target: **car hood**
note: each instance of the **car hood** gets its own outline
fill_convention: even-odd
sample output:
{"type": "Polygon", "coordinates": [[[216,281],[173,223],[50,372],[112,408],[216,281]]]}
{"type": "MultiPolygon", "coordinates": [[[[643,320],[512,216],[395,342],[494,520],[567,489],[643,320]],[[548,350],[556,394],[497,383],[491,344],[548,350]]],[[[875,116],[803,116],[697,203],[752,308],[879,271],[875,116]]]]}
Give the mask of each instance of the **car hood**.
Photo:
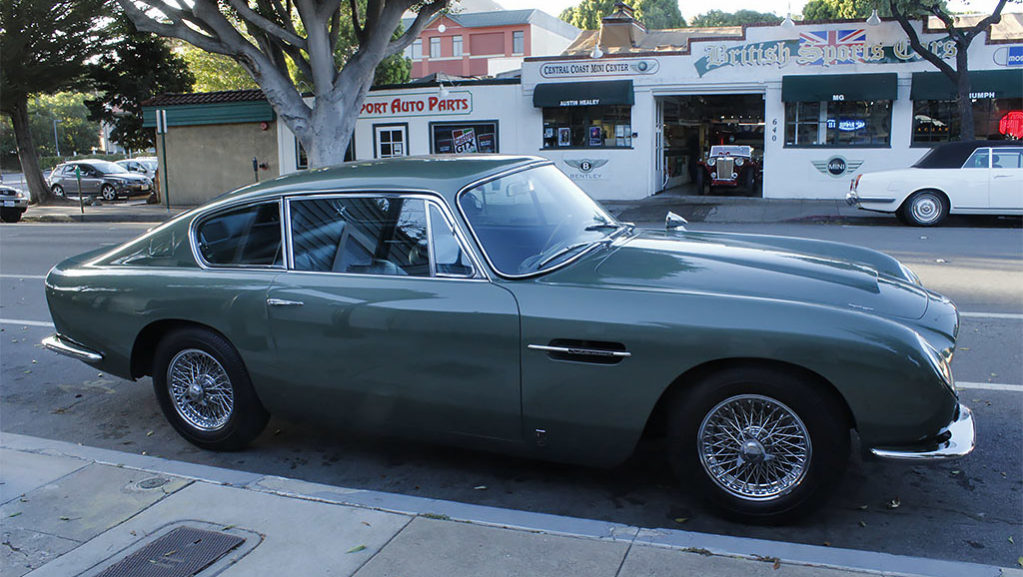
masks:
{"type": "Polygon", "coordinates": [[[608,250],[595,250],[572,265],[544,277],[544,282],[592,284],[606,287],[721,294],[811,303],[871,313],[887,317],[915,320],[923,317],[928,308],[928,292],[910,282],[907,274],[895,259],[876,251],[837,243],[785,237],[737,234],[692,232],[642,232],[614,243],[608,250]]]}

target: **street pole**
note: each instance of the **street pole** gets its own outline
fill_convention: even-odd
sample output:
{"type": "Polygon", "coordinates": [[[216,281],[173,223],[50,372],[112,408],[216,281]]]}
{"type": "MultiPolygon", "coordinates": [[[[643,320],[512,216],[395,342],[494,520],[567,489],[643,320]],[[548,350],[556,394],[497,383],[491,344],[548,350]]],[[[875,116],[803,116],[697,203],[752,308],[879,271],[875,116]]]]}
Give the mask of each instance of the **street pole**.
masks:
{"type": "Polygon", "coordinates": [[[53,128],[55,144],[56,156],[60,157],[59,143],[58,136],[57,127],[58,121],[54,116],[53,121],[53,128]]]}
{"type": "Polygon", "coordinates": [[[75,165],[75,174],[77,182],[78,187],[78,191],[80,206],[80,210],[84,221],[84,194],[82,190],[81,179],[81,170],[79,165],[75,165]]]}
{"type": "Polygon", "coordinates": [[[167,153],[166,146],[167,118],[165,109],[160,109],[156,111],[157,117],[157,130],[161,137],[161,151],[163,159],[163,193],[165,200],[167,210],[170,211],[168,176],[167,153]]]}

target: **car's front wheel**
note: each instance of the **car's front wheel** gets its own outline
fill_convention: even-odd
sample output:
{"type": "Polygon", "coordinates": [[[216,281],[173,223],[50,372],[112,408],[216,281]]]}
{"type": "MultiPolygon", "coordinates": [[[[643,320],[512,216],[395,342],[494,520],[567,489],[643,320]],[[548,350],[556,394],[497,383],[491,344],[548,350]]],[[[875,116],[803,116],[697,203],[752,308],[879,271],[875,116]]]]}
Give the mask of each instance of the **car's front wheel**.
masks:
{"type": "Polygon", "coordinates": [[[107,201],[113,201],[117,199],[117,194],[116,190],[114,186],[109,184],[105,184],[101,189],[101,194],[103,199],[107,201]]]}
{"type": "Polygon", "coordinates": [[[242,448],[260,434],[268,421],[269,415],[256,395],[241,357],[230,343],[219,334],[199,328],[186,328],[170,333],[160,341],[155,352],[153,378],[154,389],[161,408],[169,422],[186,440],[204,449],[219,450],[236,450],[242,448]]]}
{"type": "Polygon", "coordinates": [[[693,482],[727,515],[749,522],[776,523],[788,521],[809,512],[828,496],[845,471],[850,448],[849,428],[841,402],[817,383],[779,369],[740,367],[717,372],[706,377],[691,390],[677,398],[669,428],[669,459],[678,475],[693,482]]]}
{"type": "Polygon", "coordinates": [[[948,203],[943,194],[932,190],[925,190],[916,193],[909,198],[901,208],[904,218],[909,224],[917,226],[934,226],[943,221],[947,215],[949,210],[948,203]]]}

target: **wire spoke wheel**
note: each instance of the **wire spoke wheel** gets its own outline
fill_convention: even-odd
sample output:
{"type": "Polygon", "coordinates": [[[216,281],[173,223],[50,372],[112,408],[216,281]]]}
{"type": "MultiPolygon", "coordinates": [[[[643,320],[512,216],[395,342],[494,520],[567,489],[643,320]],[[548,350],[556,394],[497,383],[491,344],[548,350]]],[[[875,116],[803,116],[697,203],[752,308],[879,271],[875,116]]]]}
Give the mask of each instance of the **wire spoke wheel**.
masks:
{"type": "Polygon", "coordinates": [[[745,394],[730,397],[720,402],[707,413],[699,427],[697,435],[697,449],[702,466],[714,483],[728,493],[740,499],[752,501],[768,501],[787,494],[803,482],[810,467],[812,448],[809,430],[794,410],[774,399],[763,395],[745,394]]]}
{"type": "Polygon", "coordinates": [[[171,402],[178,415],[190,425],[201,431],[215,431],[225,427],[234,410],[234,390],[227,372],[218,360],[203,350],[191,348],[178,352],[172,359],[167,369],[167,387],[171,402]]]}

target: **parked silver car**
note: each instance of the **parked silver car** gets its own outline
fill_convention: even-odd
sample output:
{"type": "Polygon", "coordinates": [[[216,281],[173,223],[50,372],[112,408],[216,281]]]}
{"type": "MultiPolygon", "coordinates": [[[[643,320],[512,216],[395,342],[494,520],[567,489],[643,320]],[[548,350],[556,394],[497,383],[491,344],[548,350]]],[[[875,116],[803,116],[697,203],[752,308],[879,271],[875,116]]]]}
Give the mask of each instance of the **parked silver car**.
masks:
{"type": "Polygon", "coordinates": [[[151,179],[155,179],[155,175],[158,167],[158,162],[156,157],[138,157],[134,158],[119,160],[114,163],[121,166],[130,172],[145,175],[151,179]]]}
{"type": "Polygon", "coordinates": [[[53,194],[58,197],[82,194],[94,196],[99,194],[104,200],[113,201],[120,197],[129,197],[133,195],[149,194],[152,187],[152,180],[145,176],[130,172],[123,167],[111,162],[99,160],[84,160],[65,163],[54,168],[50,175],[48,184],[53,194]],[[76,172],[76,168],[80,173],[80,179],[76,172]],[[82,185],[79,191],[79,180],[82,185]]]}
{"type": "Polygon", "coordinates": [[[18,190],[12,187],[0,184],[0,218],[3,222],[12,223],[18,222],[27,209],[29,202],[29,197],[27,193],[18,190]]]}

